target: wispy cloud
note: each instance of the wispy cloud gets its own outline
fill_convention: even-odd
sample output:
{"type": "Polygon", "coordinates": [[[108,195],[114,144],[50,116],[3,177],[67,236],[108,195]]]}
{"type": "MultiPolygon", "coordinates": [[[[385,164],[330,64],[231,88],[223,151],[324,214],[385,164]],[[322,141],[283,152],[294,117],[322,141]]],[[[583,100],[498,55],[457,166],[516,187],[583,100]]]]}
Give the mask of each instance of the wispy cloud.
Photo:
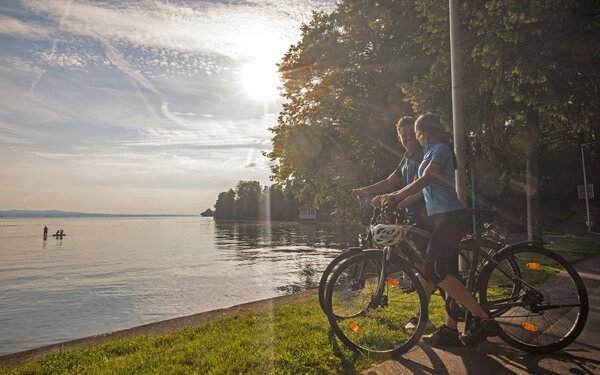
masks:
{"type": "Polygon", "coordinates": [[[51,39],[54,31],[50,28],[39,24],[28,22],[24,22],[13,17],[5,16],[0,14],[0,34],[32,40],[46,41],[51,39]]]}
{"type": "Polygon", "coordinates": [[[127,42],[137,46],[195,53],[203,51],[238,58],[254,57],[257,52],[264,52],[266,43],[270,52],[279,56],[289,45],[291,39],[299,34],[296,24],[310,18],[311,10],[317,7],[331,7],[331,3],[306,1],[304,6],[299,6],[297,1],[251,1],[220,3],[208,2],[193,2],[186,6],[156,1],[117,2],[101,5],[89,2],[80,1],[70,4],[68,17],[65,17],[65,2],[58,0],[28,0],[27,5],[36,12],[48,14],[60,22],[61,28],[74,34],[88,36],[114,42],[127,42]],[[289,21],[298,21],[293,24],[289,21]]]}

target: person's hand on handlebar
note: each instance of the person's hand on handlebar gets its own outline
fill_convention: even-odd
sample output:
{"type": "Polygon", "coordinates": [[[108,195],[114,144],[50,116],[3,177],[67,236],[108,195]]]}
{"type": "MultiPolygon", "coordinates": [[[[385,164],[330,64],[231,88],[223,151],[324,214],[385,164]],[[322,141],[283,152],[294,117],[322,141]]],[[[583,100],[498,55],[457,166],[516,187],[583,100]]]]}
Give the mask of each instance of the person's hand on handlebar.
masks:
{"type": "Polygon", "coordinates": [[[403,199],[405,200],[401,200],[397,201],[395,205],[396,209],[400,210],[405,208],[410,204],[407,199],[403,199]]]}
{"type": "Polygon", "coordinates": [[[394,196],[391,194],[382,194],[384,195],[379,195],[373,198],[371,202],[375,207],[382,207],[387,204],[394,202],[394,196]]]}
{"type": "Polygon", "coordinates": [[[366,195],[366,192],[361,188],[351,189],[351,195],[353,199],[359,200],[364,196],[366,195]]]}
{"type": "Polygon", "coordinates": [[[363,188],[357,188],[351,190],[351,194],[352,198],[357,200],[361,206],[369,205],[370,201],[367,191],[363,188]]]}

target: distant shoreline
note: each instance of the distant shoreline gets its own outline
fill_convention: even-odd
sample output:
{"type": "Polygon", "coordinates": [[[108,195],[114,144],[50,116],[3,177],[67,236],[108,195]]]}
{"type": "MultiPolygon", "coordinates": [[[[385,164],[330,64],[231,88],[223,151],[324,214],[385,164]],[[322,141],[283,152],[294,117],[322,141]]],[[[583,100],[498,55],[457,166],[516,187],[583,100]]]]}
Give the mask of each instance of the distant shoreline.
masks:
{"type": "Polygon", "coordinates": [[[200,217],[200,214],[196,215],[186,214],[188,215],[176,214],[116,214],[94,213],[72,212],[68,212],[56,210],[48,210],[44,211],[32,210],[9,210],[7,211],[0,211],[0,218],[99,218],[122,217],[200,217]]]}
{"type": "Polygon", "coordinates": [[[122,217],[124,218],[129,217],[202,217],[199,215],[159,215],[161,214],[153,215],[140,215],[130,214],[132,215],[125,214],[121,215],[115,214],[101,214],[97,215],[78,215],[72,216],[6,216],[0,215],[0,219],[9,219],[18,218],[22,219],[27,218],[34,218],[32,219],[39,218],[106,218],[117,217],[115,218],[122,217]]]}

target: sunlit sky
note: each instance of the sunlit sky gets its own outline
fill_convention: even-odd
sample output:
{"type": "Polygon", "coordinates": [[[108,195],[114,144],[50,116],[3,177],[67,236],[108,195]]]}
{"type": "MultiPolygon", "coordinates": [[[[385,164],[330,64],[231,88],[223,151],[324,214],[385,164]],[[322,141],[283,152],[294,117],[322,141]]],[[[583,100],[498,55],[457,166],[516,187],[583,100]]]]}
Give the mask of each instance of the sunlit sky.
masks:
{"type": "Polygon", "coordinates": [[[235,186],[238,180],[259,180],[263,186],[269,184],[269,161],[260,152],[271,148],[269,127],[275,125],[282,102],[277,93],[276,65],[288,47],[299,40],[301,23],[309,21],[312,10],[332,10],[334,1],[276,0],[216,1],[129,1],[1,0],[0,5],[0,209],[57,209],[69,211],[112,213],[159,213],[196,214],[214,205],[218,193],[235,186]]]}

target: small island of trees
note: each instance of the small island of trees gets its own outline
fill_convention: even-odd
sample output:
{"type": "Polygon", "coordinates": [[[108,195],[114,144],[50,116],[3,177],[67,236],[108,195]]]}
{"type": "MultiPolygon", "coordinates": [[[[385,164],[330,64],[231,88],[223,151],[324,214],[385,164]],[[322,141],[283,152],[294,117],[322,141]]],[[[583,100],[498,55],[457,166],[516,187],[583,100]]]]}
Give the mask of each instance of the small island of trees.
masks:
{"type": "Polygon", "coordinates": [[[261,187],[258,181],[248,181],[240,180],[234,189],[219,193],[215,206],[214,218],[219,219],[260,220],[296,220],[298,217],[299,203],[291,192],[286,192],[281,188],[277,186],[269,186],[261,187]]]}

